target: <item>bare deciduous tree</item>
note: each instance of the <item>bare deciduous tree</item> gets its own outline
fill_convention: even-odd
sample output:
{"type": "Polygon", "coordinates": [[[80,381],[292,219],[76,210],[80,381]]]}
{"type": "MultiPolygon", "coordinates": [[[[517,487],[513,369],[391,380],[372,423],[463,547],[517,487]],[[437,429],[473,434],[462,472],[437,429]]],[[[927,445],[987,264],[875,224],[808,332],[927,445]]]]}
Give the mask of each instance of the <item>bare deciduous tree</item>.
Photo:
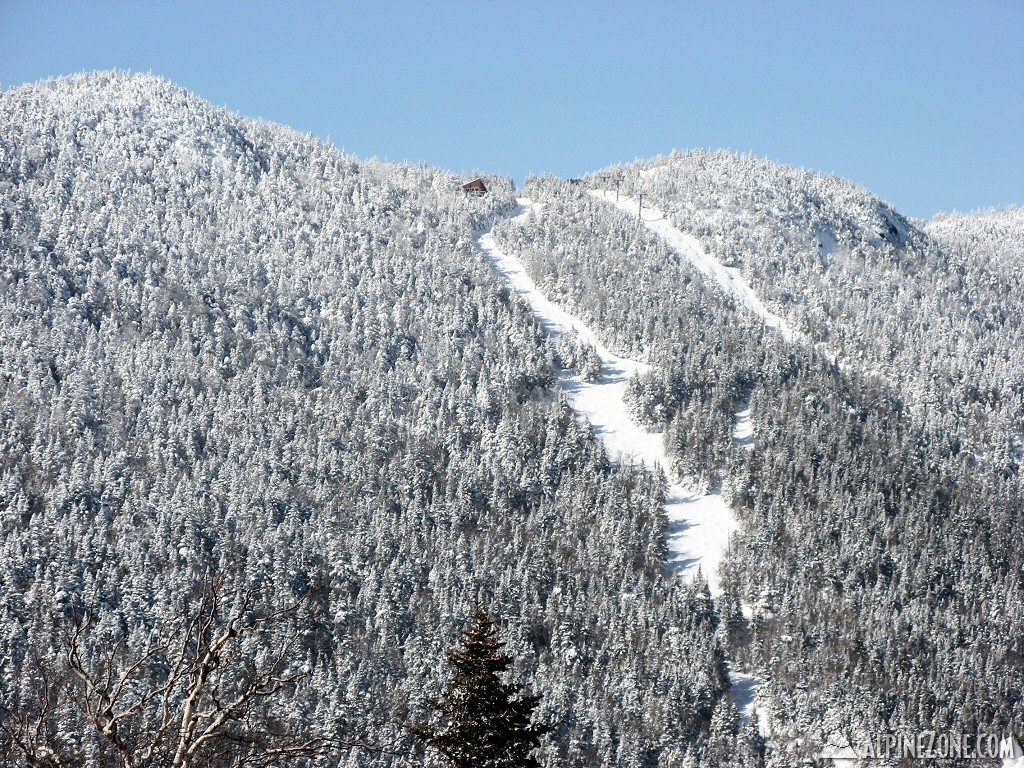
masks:
{"type": "Polygon", "coordinates": [[[94,730],[104,759],[123,768],[280,765],[299,758],[311,758],[354,747],[373,749],[369,744],[313,728],[298,727],[280,712],[310,670],[305,664],[301,640],[318,589],[314,588],[286,604],[273,603],[262,590],[251,588],[231,593],[223,576],[205,582],[197,599],[176,619],[151,631],[143,648],[131,648],[125,638],[111,645],[98,629],[93,613],[76,613],[63,638],[62,670],[36,663],[39,697],[29,712],[9,711],[4,719],[4,752],[25,766],[58,768],[76,759],[66,744],[58,744],[54,724],[58,713],[52,697],[57,688],[64,701],[74,703],[74,715],[83,730],[94,730]]]}
{"type": "Polygon", "coordinates": [[[31,661],[36,694],[30,706],[12,710],[0,706],[0,760],[5,764],[24,765],[28,768],[64,768],[61,752],[53,746],[55,739],[56,703],[59,697],[59,691],[55,692],[54,677],[37,655],[31,654],[31,661]]]}

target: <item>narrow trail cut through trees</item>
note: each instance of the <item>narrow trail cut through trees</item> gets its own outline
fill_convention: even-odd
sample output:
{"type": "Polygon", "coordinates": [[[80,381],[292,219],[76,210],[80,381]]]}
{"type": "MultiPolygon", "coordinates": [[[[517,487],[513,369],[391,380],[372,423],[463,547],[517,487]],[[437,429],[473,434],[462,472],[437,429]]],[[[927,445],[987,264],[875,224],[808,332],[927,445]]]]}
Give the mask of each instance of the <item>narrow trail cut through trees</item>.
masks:
{"type": "Polygon", "coordinates": [[[660,210],[645,205],[641,211],[639,202],[631,197],[604,190],[591,190],[590,194],[613,205],[635,217],[639,217],[644,224],[663,239],[667,245],[688,261],[703,275],[716,281],[725,292],[735,298],[739,304],[760,318],[767,326],[777,329],[785,341],[793,341],[797,335],[786,323],[784,319],[769,311],[746,282],[739,270],[725,266],[719,260],[708,254],[696,238],[674,227],[660,210]]]}
{"type": "MultiPolygon", "coordinates": [[[[582,321],[548,299],[539,289],[518,258],[501,250],[489,230],[478,235],[478,244],[489,263],[528,304],[538,322],[555,343],[563,333],[575,332],[581,340],[594,347],[601,361],[601,379],[591,383],[569,371],[558,370],[559,383],[570,405],[579,416],[586,418],[611,455],[619,461],[637,460],[654,470],[667,473],[670,463],[666,454],[661,433],[648,430],[634,422],[623,399],[630,378],[635,374],[650,371],[648,364],[615,355],[601,343],[594,331],[582,321]]],[[[682,578],[690,578],[700,570],[708,580],[712,594],[721,593],[717,570],[737,522],[720,494],[703,494],[674,481],[669,476],[665,506],[670,525],[667,542],[671,563],[682,578]]],[[[530,215],[531,211],[543,207],[526,198],[520,198],[518,211],[512,220],[530,215]]]]}
{"type": "MultiPolygon", "coordinates": [[[[600,381],[592,382],[570,371],[558,369],[558,380],[569,404],[578,416],[586,419],[611,456],[618,461],[638,460],[651,469],[665,473],[667,480],[665,511],[669,521],[667,543],[670,563],[681,578],[690,579],[700,571],[706,578],[713,596],[722,593],[717,569],[728,547],[731,534],[739,525],[722,496],[717,493],[702,493],[677,482],[668,473],[669,462],[661,433],[648,430],[634,422],[624,401],[627,384],[633,375],[650,371],[650,366],[642,362],[618,356],[601,343],[594,331],[582,321],[553,302],[541,292],[520,259],[498,247],[490,229],[477,234],[477,244],[486,259],[511,288],[526,301],[538,323],[556,344],[561,334],[572,333],[595,349],[601,361],[600,381]]],[[[745,721],[754,713],[757,681],[750,673],[732,672],[734,701],[745,721]]],[[[734,438],[737,446],[752,448],[754,438],[748,405],[736,414],[734,438]]],[[[511,221],[531,215],[531,211],[539,212],[543,205],[526,198],[517,198],[519,206],[511,221]]]]}

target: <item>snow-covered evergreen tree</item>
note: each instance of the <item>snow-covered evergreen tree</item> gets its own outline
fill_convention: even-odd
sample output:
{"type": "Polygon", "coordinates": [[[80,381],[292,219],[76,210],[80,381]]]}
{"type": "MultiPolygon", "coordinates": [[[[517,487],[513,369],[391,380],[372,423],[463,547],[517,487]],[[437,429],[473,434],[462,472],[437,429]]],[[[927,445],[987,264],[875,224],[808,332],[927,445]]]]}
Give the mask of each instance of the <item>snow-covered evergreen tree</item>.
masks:
{"type": "Polygon", "coordinates": [[[455,649],[449,655],[451,677],[447,690],[441,699],[431,702],[436,722],[410,725],[411,732],[425,745],[437,751],[455,768],[539,768],[539,763],[533,753],[540,745],[540,738],[553,729],[551,725],[534,722],[534,713],[541,697],[524,693],[522,685],[505,682],[500,678],[508,672],[513,660],[502,649],[493,620],[487,613],[477,606],[455,649]]]}

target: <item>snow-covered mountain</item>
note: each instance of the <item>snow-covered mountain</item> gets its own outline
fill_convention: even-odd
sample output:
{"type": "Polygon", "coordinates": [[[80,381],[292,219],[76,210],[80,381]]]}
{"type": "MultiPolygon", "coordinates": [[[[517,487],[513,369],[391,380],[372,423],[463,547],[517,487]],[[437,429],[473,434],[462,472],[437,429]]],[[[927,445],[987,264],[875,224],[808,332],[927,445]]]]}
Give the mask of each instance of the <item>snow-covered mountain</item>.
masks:
{"type": "MultiPolygon", "coordinates": [[[[497,244],[521,261],[541,291],[590,325],[613,353],[641,357],[651,369],[636,378],[627,395],[638,418],[661,430],[674,477],[722,492],[740,525],[718,578],[725,586],[719,609],[729,616],[742,601],[753,616],[736,631],[745,638],[731,646],[735,662],[749,665],[761,682],[761,695],[776,743],[824,744],[834,732],[862,739],[881,729],[965,728],[1012,720],[1016,699],[990,695],[991,691],[1018,684],[1022,672],[1014,662],[991,665],[991,658],[1016,659],[1020,651],[1021,549],[1019,461],[1007,428],[1021,425],[1020,390],[1012,377],[993,391],[993,407],[979,411],[957,388],[927,383],[938,375],[923,364],[942,348],[943,337],[923,339],[907,327],[903,352],[881,371],[868,366],[869,344],[855,360],[837,364],[804,315],[774,300],[759,269],[779,238],[825,227],[823,220],[778,223],[769,214],[750,215],[728,202],[749,188],[748,159],[723,156],[718,191],[693,183],[705,209],[720,207],[760,223],[748,226],[749,249],[741,266],[716,247],[712,231],[687,229],[687,219],[671,214],[683,204],[645,188],[643,218],[638,221],[639,193],[618,179],[667,179],[673,171],[663,162],[597,172],[588,180],[593,189],[544,177],[529,180],[525,191],[539,203],[532,216],[495,227],[497,244]],[[752,450],[735,444],[735,414],[749,411],[756,437],[752,450]],[[780,334],[778,317],[802,331],[780,334]],[[985,668],[986,675],[964,675],[961,670],[985,668]],[[994,657],[977,643],[993,641],[994,657]]],[[[978,312],[1003,316],[1006,322],[982,326],[996,354],[974,357],[961,341],[950,343],[936,365],[941,372],[973,370],[979,379],[1015,370],[1020,361],[1010,353],[1021,315],[996,282],[986,254],[960,255],[984,266],[987,303],[978,312]]],[[[952,253],[914,228],[894,239],[865,234],[860,245],[865,264],[878,264],[907,250],[914,259],[929,255],[936,270],[952,253]]],[[[936,308],[928,327],[961,327],[968,289],[947,303],[948,282],[908,271],[900,278],[923,306],[936,308]]],[[[845,205],[841,194],[823,206],[845,211],[828,224],[830,231],[870,232],[878,203],[862,190],[854,198],[871,204],[845,205]]],[[[835,313],[850,338],[883,338],[890,320],[835,313]]],[[[825,302],[843,303],[843,284],[830,278],[817,284],[825,302]]],[[[846,182],[809,176],[797,198],[807,199],[809,187],[848,189],[846,182]]],[[[788,266],[777,273],[794,283],[801,270],[788,266]]],[[[700,165],[704,152],[672,161],[700,165]]],[[[873,267],[884,284],[894,267],[873,267]]],[[[776,178],[803,173],[781,167],[776,178]]]]}
{"type": "MultiPolygon", "coordinates": [[[[362,162],[295,131],[230,115],[156,77],[100,73],[8,91],[0,97],[0,328],[0,507],[3,511],[0,547],[0,700],[9,711],[38,711],[37,658],[59,667],[61,633],[88,609],[94,613],[90,664],[120,640],[141,654],[151,630],[173,619],[208,570],[288,600],[312,584],[326,585],[315,623],[294,647],[294,660],[312,673],[278,717],[292,730],[334,723],[343,735],[411,755],[405,723],[423,716],[426,699],[444,685],[446,654],[477,597],[498,617],[509,650],[543,698],[543,716],[561,724],[545,748],[545,760],[640,765],[652,749],[671,760],[701,749],[728,684],[706,587],[681,584],[665,569],[660,480],[639,467],[616,467],[559,396],[549,348],[527,308],[511,298],[475,249],[474,231],[514,206],[510,180],[486,176],[487,197],[466,196],[457,176],[430,167],[362,162]]],[[[72,700],[61,700],[45,726],[73,762],[102,755],[101,741],[81,731],[72,700]]],[[[402,761],[353,752],[352,760],[402,761]]]]}
{"type": "MultiPolygon", "coordinates": [[[[62,671],[61,636],[89,611],[85,665],[145,648],[155,629],[170,625],[208,573],[286,601],[319,584],[313,616],[289,648],[288,663],[304,673],[283,708],[253,713],[292,733],[327,727],[385,750],[343,752],[342,764],[403,765],[415,752],[405,728],[446,681],[446,653],[477,599],[496,615],[519,679],[542,695],[540,715],[558,724],[540,752],[543,765],[790,765],[839,732],[853,739],[884,730],[996,731],[1021,718],[1024,600],[1021,458],[1024,431],[1020,263],[1018,210],[914,222],[852,183],[724,152],[680,154],[599,171],[578,184],[543,176],[527,181],[528,207],[517,207],[512,180],[486,175],[487,195],[464,195],[463,179],[441,169],[360,160],[292,130],[221,111],[161,78],[101,72],[0,93],[0,646],[0,755],[19,765],[18,723],[40,723],[39,734],[70,763],[110,758],[109,742],[83,729],[73,701],[42,696],[40,670],[62,671]],[[723,536],[704,536],[683,490],[730,517],[723,536]],[[754,717],[740,726],[754,680],[767,755],[754,717]]],[[[145,729],[155,704],[132,716],[133,734],[145,729]]],[[[243,649],[258,663],[269,636],[243,649]]]]}
{"type": "Polygon", "coordinates": [[[922,229],[950,250],[965,253],[965,258],[987,260],[996,268],[1002,268],[1007,279],[1019,273],[1024,251],[1024,209],[1013,207],[1006,209],[996,209],[968,214],[943,214],[922,223],[922,229]]]}
{"type": "Polygon", "coordinates": [[[641,193],[675,225],[696,236],[713,255],[742,274],[766,304],[843,365],[890,380],[921,419],[938,420],[947,409],[957,410],[956,418],[976,421],[979,434],[962,435],[966,448],[1003,463],[1009,436],[1017,433],[1024,407],[1024,368],[1016,351],[1024,347],[1024,280],[1021,276],[1020,217],[1012,212],[976,217],[988,225],[960,225],[976,233],[972,242],[988,241],[978,248],[949,243],[959,218],[915,225],[869,191],[847,181],[750,157],[721,152],[692,152],[597,173],[593,181],[613,180],[624,190],[641,193]],[[1016,226],[1016,241],[1008,234],[1016,226]]]}

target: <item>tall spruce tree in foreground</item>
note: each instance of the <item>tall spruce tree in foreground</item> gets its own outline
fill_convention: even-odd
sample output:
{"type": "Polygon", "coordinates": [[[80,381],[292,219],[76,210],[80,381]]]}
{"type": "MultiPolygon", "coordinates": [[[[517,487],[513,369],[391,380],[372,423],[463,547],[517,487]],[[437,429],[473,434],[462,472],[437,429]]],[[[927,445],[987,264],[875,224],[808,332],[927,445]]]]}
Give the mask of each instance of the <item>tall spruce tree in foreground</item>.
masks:
{"type": "Polygon", "coordinates": [[[498,676],[511,665],[512,659],[500,650],[504,644],[497,639],[497,631],[490,616],[477,605],[469,627],[463,631],[460,643],[449,655],[453,674],[443,699],[430,701],[437,724],[413,725],[409,730],[422,744],[435,749],[457,768],[539,768],[539,763],[532,753],[539,745],[540,737],[551,731],[553,726],[531,723],[531,717],[541,697],[521,694],[523,686],[503,683],[498,676]]]}

